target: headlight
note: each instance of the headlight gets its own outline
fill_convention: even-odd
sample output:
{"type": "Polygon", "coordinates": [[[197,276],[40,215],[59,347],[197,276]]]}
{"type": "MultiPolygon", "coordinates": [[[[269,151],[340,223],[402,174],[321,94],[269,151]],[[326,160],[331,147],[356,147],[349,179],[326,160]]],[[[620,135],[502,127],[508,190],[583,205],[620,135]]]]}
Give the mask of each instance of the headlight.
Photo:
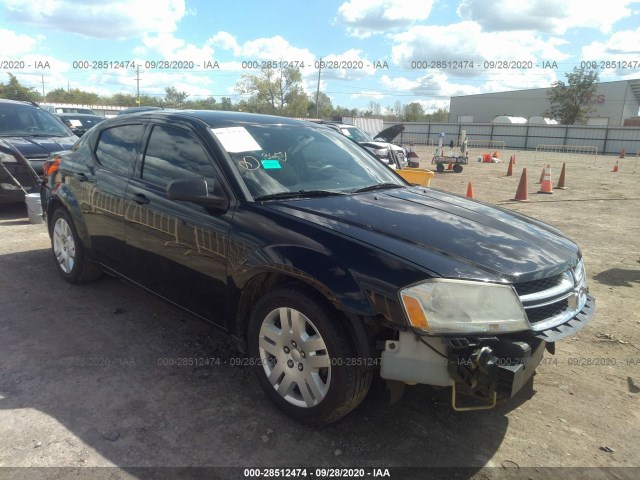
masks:
{"type": "Polygon", "coordinates": [[[467,334],[512,332],[531,329],[526,314],[512,286],[458,280],[434,279],[400,290],[400,297],[407,317],[411,325],[430,334],[467,334]]]}
{"type": "Polygon", "coordinates": [[[388,155],[388,149],[386,148],[382,148],[384,149],[377,149],[372,152],[377,156],[382,157],[387,157],[388,155]]]}
{"type": "Polygon", "coordinates": [[[576,266],[573,271],[576,286],[577,285],[585,285],[586,287],[586,274],[584,266],[583,260],[581,259],[576,266]]]}

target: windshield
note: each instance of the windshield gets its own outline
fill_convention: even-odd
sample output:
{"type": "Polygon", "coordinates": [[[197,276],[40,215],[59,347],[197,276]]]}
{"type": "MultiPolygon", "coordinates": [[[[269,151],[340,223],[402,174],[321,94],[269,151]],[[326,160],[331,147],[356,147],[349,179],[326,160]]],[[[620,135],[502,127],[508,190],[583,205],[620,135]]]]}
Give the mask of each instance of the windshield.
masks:
{"type": "Polygon", "coordinates": [[[49,113],[41,109],[27,105],[13,104],[0,104],[0,136],[20,136],[18,137],[39,136],[67,137],[72,135],[63,124],[49,113]]]}
{"type": "Polygon", "coordinates": [[[381,184],[392,187],[405,185],[392,171],[363,149],[333,130],[286,125],[259,125],[210,129],[231,157],[232,163],[254,198],[299,192],[314,195],[322,193],[349,193],[368,187],[381,184]]]}
{"type": "Polygon", "coordinates": [[[364,142],[373,141],[373,137],[359,128],[351,126],[340,126],[341,132],[353,140],[357,142],[364,142]]]}

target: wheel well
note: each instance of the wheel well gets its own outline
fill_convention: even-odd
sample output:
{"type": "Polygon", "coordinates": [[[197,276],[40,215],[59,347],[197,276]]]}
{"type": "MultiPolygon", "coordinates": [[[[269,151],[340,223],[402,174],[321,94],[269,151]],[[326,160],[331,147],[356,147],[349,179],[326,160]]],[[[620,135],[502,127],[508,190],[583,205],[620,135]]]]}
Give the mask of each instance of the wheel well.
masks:
{"type": "Polygon", "coordinates": [[[266,272],[257,275],[250,280],[244,287],[239,299],[236,314],[236,323],[235,327],[240,344],[240,349],[246,352],[246,344],[247,328],[252,308],[262,295],[276,288],[284,286],[300,288],[320,301],[336,312],[336,317],[348,330],[351,334],[354,347],[363,354],[368,354],[362,349],[361,341],[357,341],[356,336],[361,338],[363,335],[356,335],[353,318],[349,321],[346,313],[334,302],[325,294],[317,288],[299,279],[284,274],[273,272],[266,272]]]}
{"type": "Polygon", "coordinates": [[[55,210],[60,207],[66,210],[63,203],[59,199],[51,198],[47,206],[47,224],[48,222],[47,228],[51,237],[51,230],[52,226],[50,221],[55,210]]]}

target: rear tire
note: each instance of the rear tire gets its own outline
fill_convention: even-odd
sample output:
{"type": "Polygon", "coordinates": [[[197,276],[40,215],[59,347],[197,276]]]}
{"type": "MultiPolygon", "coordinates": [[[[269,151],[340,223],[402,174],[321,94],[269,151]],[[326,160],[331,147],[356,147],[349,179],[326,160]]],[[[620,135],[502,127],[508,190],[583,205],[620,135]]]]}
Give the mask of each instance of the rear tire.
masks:
{"type": "Polygon", "coordinates": [[[461,173],[463,171],[463,167],[461,165],[457,164],[456,163],[453,167],[453,171],[456,173],[461,173]]]}
{"type": "Polygon", "coordinates": [[[444,165],[442,163],[438,163],[436,166],[436,169],[438,173],[442,173],[445,169],[444,165]]]}
{"type": "Polygon", "coordinates": [[[264,295],[256,304],[250,317],[248,329],[248,350],[258,381],[268,397],[281,409],[291,417],[305,424],[321,426],[334,422],[351,412],[364,399],[371,383],[372,374],[359,359],[353,346],[348,332],[335,311],[316,296],[302,289],[291,287],[278,289],[264,295]]]}
{"type": "Polygon", "coordinates": [[[103,271],[95,264],[87,261],[84,249],[74,224],[68,212],[63,208],[59,208],[54,211],[51,220],[51,238],[53,255],[57,271],[67,282],[74,284],[80,284],[92,281],[100,277],[103,271]]]}

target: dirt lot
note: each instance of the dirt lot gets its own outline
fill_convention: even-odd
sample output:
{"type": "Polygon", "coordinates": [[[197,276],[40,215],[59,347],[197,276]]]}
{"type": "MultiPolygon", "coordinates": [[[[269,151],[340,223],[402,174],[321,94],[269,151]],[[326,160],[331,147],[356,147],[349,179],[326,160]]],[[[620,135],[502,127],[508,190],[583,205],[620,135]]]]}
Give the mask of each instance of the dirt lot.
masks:
{"type": "MultiPolygon", "coordinates": [[[[383,382],[376,383],[364,403],[345,420],[323,429],[308,429],[288,419],[267,401],[247,368],[230,365],[238,356],[231,341],[208,326],[144,292],[110,277],[79,288],[60,281],[53,266],[45,226],[28,224],[24,207],[1,208],[0,220],[0,467],[118,467],[99,471],[110,478],[144,477],[135,467],[231,466],[240,467],[348,466],[387,467],[412,466],[468,467],[463,477],[498,478],[505,473],[523,473],[525,478],[545,478],[549,472],[541,467],[598,467],[582,472],[582,478],[638,478],[640,469],[605,469],[609,467],[640,467],[640,188],[640,173],[632,174],[634,159],[624,159],[619,173],[611,173],[616,158],[572,159],[567,164],[567,190],[556,190],[553,195],[536,195],[542,163],[534,165],[532,153],[517,152],[513,177],[506,177],[507,164],[469,164],[462,173],[445,172],[435,177],[431,186],[464,195],[471,180],[476,198],[541,219],[556,226],[580,244],[585,257],[590,287],[598,302],[594,321],[574,337],[558,343],[556,357],[547,354],[530,392],[525,392],[514,401],[487,412],[453,413],[448,391],[419,386],[407,389],[403,399],[390,407],[383,382]],[[223,364],[198,367],[167,365],[167,359],[220,358],[223,364]],[[529,203],[512,202],[524,166],[528,172],[529,203]]],[[[72,478],[96,476],[96,470],[28,470],[3,468],[0,476],[72,478]]],[[[557,156],[552,160],[554,185],[563,161],[557,156]]],[[[562,476],[570,479],[572,470],[563,470],[562,476]]],[[[425,159],[429,152],[417,151],[425,159]]],[[[223,479],[224,471],[215,471],[223,479]]]]}

